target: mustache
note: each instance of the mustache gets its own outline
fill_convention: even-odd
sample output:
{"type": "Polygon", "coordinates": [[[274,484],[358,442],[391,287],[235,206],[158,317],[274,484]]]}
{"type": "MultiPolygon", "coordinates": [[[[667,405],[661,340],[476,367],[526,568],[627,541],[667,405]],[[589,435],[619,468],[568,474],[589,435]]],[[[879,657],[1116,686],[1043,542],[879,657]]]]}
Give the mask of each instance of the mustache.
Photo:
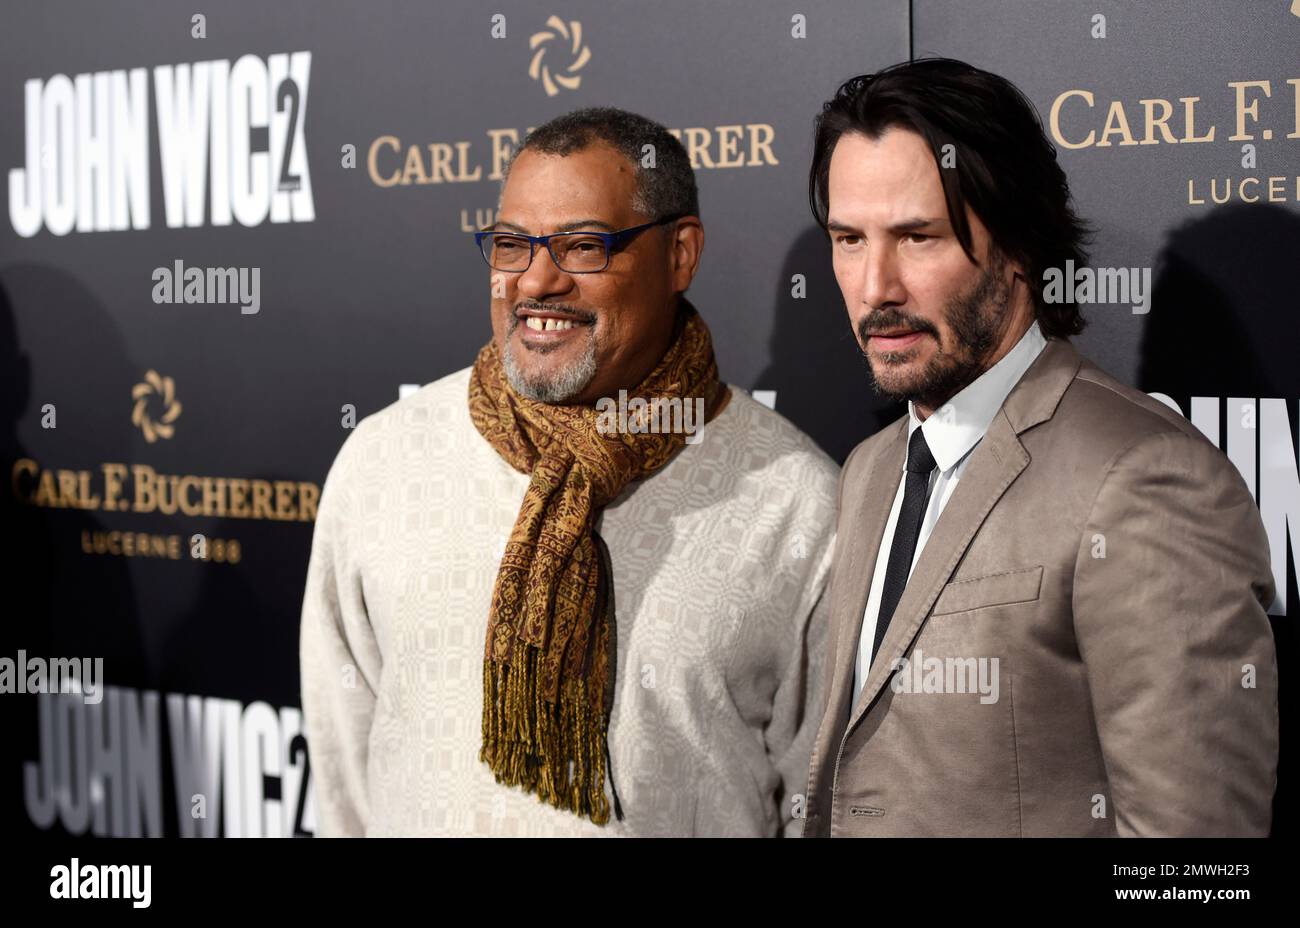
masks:
{"type": "Polygon", "coordinates": [[[926,333],[938,338],[938,331],[931,322],[923,318],[904,313],[895,309],[885,309],[872,312],[858,321],[857,333],[861,342],[865,344],[870,336],[893,330],[904,329],[911,331],[926,333]]]}
{"type": "Polygon", "coordinates": [[[524,309],[542,312],[552,312],[566,315],[584,323],[594,323],[597,319],[597,314],[568,304],[560,303],[551,303],[532,300],[521,300],[514,305],[511,315],[518,323],[518,312],[524,309]]]}

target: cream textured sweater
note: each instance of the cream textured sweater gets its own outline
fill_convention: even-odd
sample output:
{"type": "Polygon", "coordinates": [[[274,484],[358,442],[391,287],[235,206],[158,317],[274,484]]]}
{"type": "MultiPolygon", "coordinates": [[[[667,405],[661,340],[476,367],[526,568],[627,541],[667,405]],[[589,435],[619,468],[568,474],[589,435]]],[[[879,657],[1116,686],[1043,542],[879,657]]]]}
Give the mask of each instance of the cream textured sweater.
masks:
{"type": "Polygon", "coordinates": [[[468,417],[468,368],[437,381],[362,421],[344,443],[323,486],[308,572],[301,628],[302,695],[320,835],[512,836],[796,835],[820,704],[828,619],[824,591],[831,561],[838,469],[803,433],[735,387],[725,410],[659,473],[632,484],[604,511],[597,525],[612,557],[617,631],[615,698],[610,724],[611,773],[626,818],[601,827],[497,782],[478,757],[481,739],[482,667],[487,619],[498,564],[528,483],[483,440],[468,417]]]}

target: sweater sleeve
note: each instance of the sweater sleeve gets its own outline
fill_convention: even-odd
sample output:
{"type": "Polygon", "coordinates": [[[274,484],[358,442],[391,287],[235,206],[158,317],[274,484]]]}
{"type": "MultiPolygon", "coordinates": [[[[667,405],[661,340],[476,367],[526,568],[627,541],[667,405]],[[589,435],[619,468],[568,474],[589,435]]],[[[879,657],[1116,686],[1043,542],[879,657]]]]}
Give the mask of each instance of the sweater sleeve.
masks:
{"type": "Polygon", "coordinates": [[[366,424],[364,419],[343,445],[322,487],[309,562],[301,619],[300,642],[301,693],[320,836],[365,836],[368,824],[368,747],[381,665],[380,650],[367,612],[357,548],[362,525],[357,508],[358,453],[366,424]]]}
{"type": "Polygon", "coordinates": [[[826,592],[834,545],[833,524],[828,523],[817,527],[821,532],[810,560],[813,567],[805,577],[805,594],[801,599],[800,614],[792,618],[798,631],[772,704],[772,716],[764,736],[769,759],[780,778],[779,837],[799,837],[802,833],[810,762],[815,738],[821,721],[820,709],[825,698],[827,637],[830,620],[829,597],[826,592]]]}

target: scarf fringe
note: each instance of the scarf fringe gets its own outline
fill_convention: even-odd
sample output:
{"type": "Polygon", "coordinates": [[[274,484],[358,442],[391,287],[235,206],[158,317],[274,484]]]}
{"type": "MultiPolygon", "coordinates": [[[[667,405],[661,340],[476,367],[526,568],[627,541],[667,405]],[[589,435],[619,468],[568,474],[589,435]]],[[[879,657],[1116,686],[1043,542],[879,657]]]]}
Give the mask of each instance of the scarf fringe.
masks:
{"type": "Polygon", "coordinates": [[[553,806],[588,818],[597,825],[608,824],[610,808],[605,792],[605,714],[593,711],[585,678],[563,680],[554,706],[542,696],[538,671],[539,649],[524,645],[522,662],[511,664],[485,659],[481,760],[493,770],[497,783],[520,787],[553,806]]]}

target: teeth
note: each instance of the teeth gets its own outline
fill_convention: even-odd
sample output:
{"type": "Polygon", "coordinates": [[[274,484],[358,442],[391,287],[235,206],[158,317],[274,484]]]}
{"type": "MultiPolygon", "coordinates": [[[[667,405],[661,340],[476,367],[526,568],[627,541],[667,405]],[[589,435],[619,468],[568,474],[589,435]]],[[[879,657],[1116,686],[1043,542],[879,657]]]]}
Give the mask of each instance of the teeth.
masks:
{"type": "Polygon", "coordinates": [[[572,320],[561,320],[553,318],[545,318],[529,316],[525,318],[525,323],[528,328],[538,331],[562,331],[571,329],[576,323],[572,320]]]}

